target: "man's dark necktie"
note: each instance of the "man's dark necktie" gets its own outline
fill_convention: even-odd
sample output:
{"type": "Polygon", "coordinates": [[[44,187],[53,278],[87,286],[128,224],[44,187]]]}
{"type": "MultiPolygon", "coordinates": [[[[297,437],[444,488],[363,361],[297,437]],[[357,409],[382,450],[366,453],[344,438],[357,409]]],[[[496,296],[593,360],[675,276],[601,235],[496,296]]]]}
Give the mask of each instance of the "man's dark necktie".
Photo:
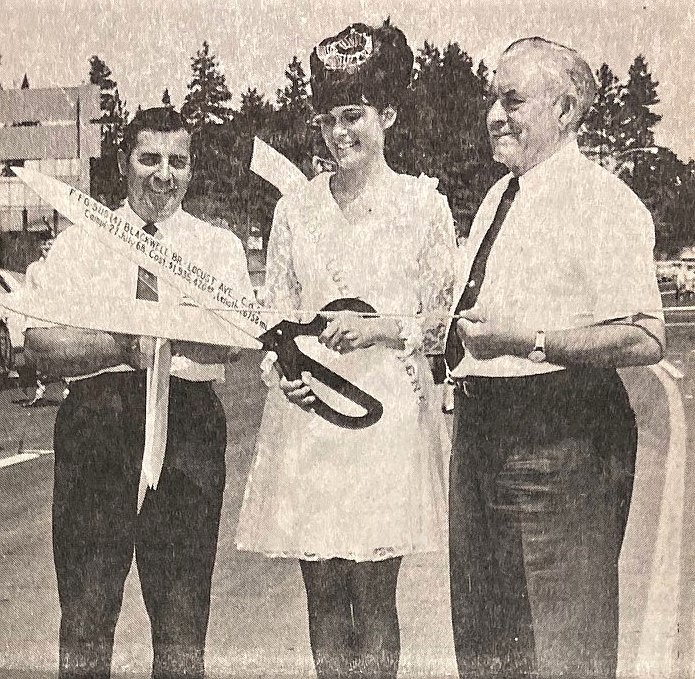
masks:
{"type": "MultiPolygon", "coordinates": [[[[137,284],[136,297],[138,299],[150,301],[158,301],[157,281],[157,277],[142,267],[139,267],[137,284]]],[[[142,228],[148,235],[153,236],[157,233],[157,228],[155,224],[151,222],[147,222],[142,228]]]]}
{"type": "MultiPolygon", "coordinates": [[[[472,264],[467,283],[455,309],[455,315],[472,308],[477,300],[485,274],[487,261],[494,243],[519,188],[519,181],[517,177],[512,177],[500,201],[492,223],[483,239],[472,264]]],[[[447,336],[445,348],[445,359],[448,367],[452,371],[464,357],[464,349],[456,331],[457,319],[453,319],[447,336]]]]}

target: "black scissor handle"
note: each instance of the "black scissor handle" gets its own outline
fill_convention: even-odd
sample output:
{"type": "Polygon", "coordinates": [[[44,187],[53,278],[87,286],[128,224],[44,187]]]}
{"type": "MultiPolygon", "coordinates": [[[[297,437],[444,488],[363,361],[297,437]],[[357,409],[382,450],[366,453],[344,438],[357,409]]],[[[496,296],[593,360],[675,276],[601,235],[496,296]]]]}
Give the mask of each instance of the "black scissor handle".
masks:
{"type": "MultiPolygon", "coordinates": [[[[286,379],[291,380],[300,379],[302,372],[310,372],[315,379],[321,382],[334,391],[364,409],[366,413],[360,416],[347,415],[336,410],[315,395],[315,401],[312,406],[315,413],[327,421],[341,427],[351,429],[363,429],[379,421],[383,413],[383,405],[376,399],[346,379],[301,352],[294,341],[297,336],[319,336],[327,326],[327,320],[319,313],[311,322],[302,324],[284,320],[259,337],[266,350],[273,351],[278,355],[278,362],[286,379]]],[[[334,301],[323,307],[322,311],[332,311],[349,310],[361,313],[377,313],[369,304],[356,298],[343,298],[334,301]]]]}

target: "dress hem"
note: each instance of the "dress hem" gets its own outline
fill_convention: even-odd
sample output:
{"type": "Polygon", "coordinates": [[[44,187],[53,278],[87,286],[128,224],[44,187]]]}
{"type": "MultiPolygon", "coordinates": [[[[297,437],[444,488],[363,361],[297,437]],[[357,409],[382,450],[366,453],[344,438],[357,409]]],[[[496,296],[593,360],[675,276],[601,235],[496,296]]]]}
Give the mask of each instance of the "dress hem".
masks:
{"type": "Polygon", "coordinates": [[[406,548],[379,548],[372,550],[369,554],[352,552],[344,553],[331,552],[322,554],[302,552],[291,550],[271,550],[237,543],[237,550],[258,553],[270,558],[288,558],[309,561],[321,561],[338,558],[358,562],[376,562],[394,558],[419,554],[427,554],[445,551],[443,546],[434,546],[419,548],[414,547],[406,548]]]}

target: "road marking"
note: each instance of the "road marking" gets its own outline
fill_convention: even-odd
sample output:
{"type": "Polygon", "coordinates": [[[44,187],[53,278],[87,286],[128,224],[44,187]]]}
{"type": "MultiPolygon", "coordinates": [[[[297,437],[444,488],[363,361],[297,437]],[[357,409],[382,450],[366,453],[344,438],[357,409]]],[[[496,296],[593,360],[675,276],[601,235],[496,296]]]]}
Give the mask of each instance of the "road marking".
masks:
{"type": "Polygon", "coordinates": [[[30,449],[5,458],[0,458],[0,469],[8,467],[25,462],[36,459],[42,456],[54,454],[54,450],[42,449],[30,449]]]}
{"type": "Polygon", "coordinates": [[[659,513],[657,542],[655,546],[648,588],[646,609],[636,661],[636,669],[653,668],[659,668],[661,674],[671,676],[680,669],[677,662],[681,654],[679,644],[689,644],[693,641],[679,638],[679,605],[681,594],[681,559],[685,490],[685,467],[687,454],[686,441],[687,426],[684,406],[678,386],[668,370],[663,365],[649,366],[664,388],[668,405],[670,437],[664,473],[664,492],[659,513]]]}
{"type": "Polygon", "coordinates": [[[0,468],[7,467],[38,458],[40,455],[33,453],[20,453],[9,457],[0,459],[0,468]]]}
{"type": "Polygon", "coordinates": [[[663,359],[658,365],[666,371],[672,378],[676,380],[680,380],[684,378],[684,373],[680,371],[677,367],[667,360],[663,359]]]}

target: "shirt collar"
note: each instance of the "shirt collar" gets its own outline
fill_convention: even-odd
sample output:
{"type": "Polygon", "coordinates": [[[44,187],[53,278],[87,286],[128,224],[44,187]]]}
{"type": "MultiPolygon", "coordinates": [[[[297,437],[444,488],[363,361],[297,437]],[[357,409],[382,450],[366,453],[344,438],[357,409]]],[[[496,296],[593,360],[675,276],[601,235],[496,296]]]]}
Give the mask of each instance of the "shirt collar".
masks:
{"type": "Polygon", "coordinates": [[[576,140],[571,140],[562,146],[551,156],[529,170],[519,177],[519,181],[520,191],[532,190],[540,186],[546,185],[562,177],[566,174],[566,168],[582,155],[576,140]]]}
{"type": "MultiPolygon", "coordinates": [[[[125,219],[139,225],[146,223],[132,208],[126,198],[121,209],[125,219]]],[[[169,217],[161,221],[155,222],[158,230],[168,231],[168,227],[176,223],[183,211],[182,207],[180,205],[175,212],[169,217]]]]}

